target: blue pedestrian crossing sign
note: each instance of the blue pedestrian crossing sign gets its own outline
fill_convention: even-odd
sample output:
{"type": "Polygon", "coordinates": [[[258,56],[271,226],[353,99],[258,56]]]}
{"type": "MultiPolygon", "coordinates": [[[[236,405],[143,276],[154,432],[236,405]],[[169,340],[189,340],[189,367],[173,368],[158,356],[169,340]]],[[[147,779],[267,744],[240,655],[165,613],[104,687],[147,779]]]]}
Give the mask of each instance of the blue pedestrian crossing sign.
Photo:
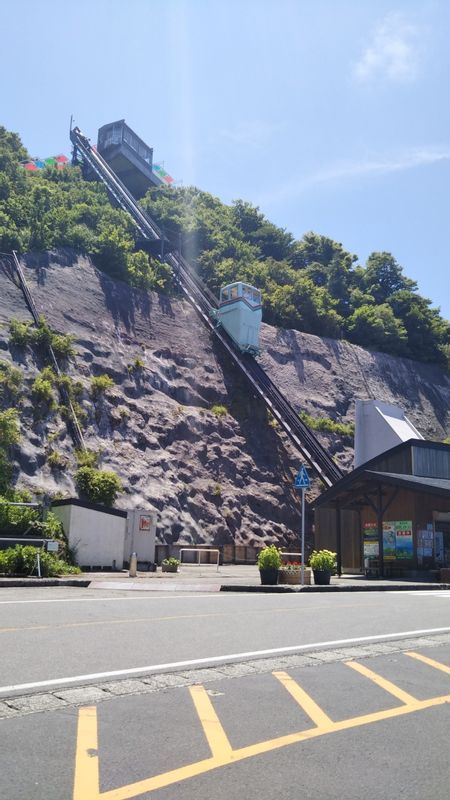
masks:
{"type": "Polygon", "coordinates": [[[299,470],[294,482],[294,487],[301,489],[308,489],[310,486],[310,479],[306,468],[302,465],[299,470]]]}

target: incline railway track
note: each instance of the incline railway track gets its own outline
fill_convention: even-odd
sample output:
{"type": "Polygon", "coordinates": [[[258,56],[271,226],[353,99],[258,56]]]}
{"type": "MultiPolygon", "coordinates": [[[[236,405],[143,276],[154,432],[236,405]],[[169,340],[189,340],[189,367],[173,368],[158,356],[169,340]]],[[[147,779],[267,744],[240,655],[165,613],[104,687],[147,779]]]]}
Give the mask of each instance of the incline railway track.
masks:
{"type": "Polygon", "coordinates": [[[276,419],[303,458],[321,479],[328,488],[344,476],[342,472],[311,430],[301,419],[258,362],[251,356],[241,353],[225,330],[218,325],[213,312],[218,306],[218,301],[183,257],[177,252],[170,249],[170,244],[159,227],[141,207],[133,196],[103,158],[90,144],[78,127],[71,128],[70,135],[75,153],[79,152],[82,158],[98,176],[119,206],[128,213],[142,236],[150,242],[161,242],[161,252],[167,249],[162,259],[172,267],[176,281],[185,296],[193,306],[204,323],[221,343],[239,369],[276,419]]]}

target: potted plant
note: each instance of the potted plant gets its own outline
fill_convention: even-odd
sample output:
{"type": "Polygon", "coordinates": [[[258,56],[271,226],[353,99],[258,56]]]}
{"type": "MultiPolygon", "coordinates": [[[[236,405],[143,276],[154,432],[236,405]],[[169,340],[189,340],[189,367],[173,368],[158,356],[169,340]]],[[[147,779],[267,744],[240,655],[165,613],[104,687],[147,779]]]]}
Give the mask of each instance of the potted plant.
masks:
{"type": "Polygon", "coordinates": [[[162,572],[176,573],[180,564],[180,560],[174,557],[164,558],[161,565],[162,567],[162,572]]]}
{"type": "Polygon", "coordinates": [[[257,564],[260,572],[261,582],[262,585],[276,585],[278,581],[278,573],[281,563],[281,557],[280,550],[274,545],[270,545],[263,548],[259,553],[257,559],[257,564]]]}
{"type": "Polygon", "coordinates": [[[313,551],[309,559],[309,563],[313,571],[315,585],[326,585],[330,584],[331,575],[336,571],[336,553],[325,549],[318,551],[313,551]]]}

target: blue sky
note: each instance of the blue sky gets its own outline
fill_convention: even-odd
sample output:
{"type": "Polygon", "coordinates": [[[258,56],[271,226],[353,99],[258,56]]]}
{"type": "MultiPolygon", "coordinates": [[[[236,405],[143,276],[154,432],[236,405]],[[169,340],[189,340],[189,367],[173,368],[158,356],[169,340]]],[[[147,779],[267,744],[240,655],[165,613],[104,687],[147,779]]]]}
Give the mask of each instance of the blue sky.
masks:
{"type": "Polygon", "coordinates": [[[398,0],[154,0],[82,0],[70,5],[60,0],[3,0],[0,6],[2,38],[2,68],[0,78],[1,124],[19,133],[31,154],[42,157],[70,151],[68,133],[70,114],[94,142],[100,125],[123,117],[154,150],[154,158],[184,185],[194,184],[228,202],[241,197],[257,205],[274,222],[299,237],[309,229],[330,236],[358,255],[362,264],[373,250],[389,250],[419,286],[419,290],[450,318],[449,268],[450,250],[450,106],[448,102],[450,5],[446,0],[398,0]]]}

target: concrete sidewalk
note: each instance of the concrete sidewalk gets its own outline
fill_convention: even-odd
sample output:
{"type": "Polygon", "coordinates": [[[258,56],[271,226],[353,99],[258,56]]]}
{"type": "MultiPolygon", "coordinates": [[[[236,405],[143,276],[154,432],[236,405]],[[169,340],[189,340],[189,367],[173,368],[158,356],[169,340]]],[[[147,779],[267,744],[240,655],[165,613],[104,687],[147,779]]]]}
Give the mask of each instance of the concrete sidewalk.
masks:
{"type": "Polygon", "coordinates": [[[183,565],[177,573],[147,572],[139,572],[136,578],[128,578],[128,571],[85,573],[78,577],[56,578],[0,578],[0,588],[11,586],[70,586],[89,587],[93,589],[144,591],[170,591],[203,592],[207,591],[254,592],[336,592],[381,591],[416,591],[450,589],[450,584],[401,579],[369,579],[362,575],[345,575],[332,577],[330,586],[305,586],[291,585],[261,586],[257,565],[221,565],[218,572],[214,565],[183,565]]]}

